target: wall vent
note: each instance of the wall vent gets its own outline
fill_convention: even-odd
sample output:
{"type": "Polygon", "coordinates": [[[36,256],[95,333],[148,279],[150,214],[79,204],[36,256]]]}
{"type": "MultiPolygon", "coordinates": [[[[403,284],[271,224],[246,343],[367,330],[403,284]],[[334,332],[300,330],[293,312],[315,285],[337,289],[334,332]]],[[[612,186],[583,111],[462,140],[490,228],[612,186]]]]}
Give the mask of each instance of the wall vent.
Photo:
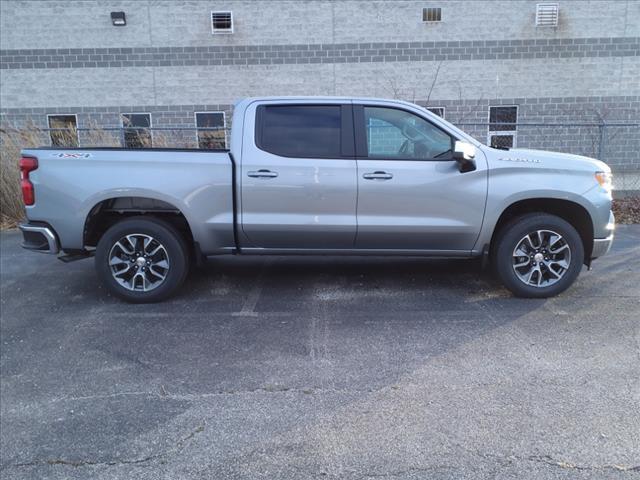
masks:
{"type": "Polygon", "coordinates": [[[559,7],[558,3],[539,3],[536,7],[536,26],[541,27],[555,27],[558,25],[559,11],[559,7]]]}
{"type": "Polygon", "coordinates": [[[435,22],[442,22],[442,9],[439,7],[430,7],[428,8],[423,8],[423,22],[426,22],[430,23],[435,22]]]}
{"type": "Polygon", "coordinates": [[[211,22],[212,34],[233,33],[233,17],[231,11],[211,11],[211,22]]]}

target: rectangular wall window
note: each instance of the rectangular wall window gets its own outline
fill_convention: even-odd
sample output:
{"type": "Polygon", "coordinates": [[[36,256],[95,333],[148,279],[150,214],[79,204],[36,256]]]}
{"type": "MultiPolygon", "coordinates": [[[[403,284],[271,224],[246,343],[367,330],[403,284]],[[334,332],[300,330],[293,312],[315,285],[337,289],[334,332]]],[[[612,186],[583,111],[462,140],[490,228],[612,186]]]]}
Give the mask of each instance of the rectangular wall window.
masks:
{"type": "Polygon", "coordinates": [[[226,149],[226,135],[225,112],[195,112],[195,118],[197,130],[198,149],[226,149]]]}
{"type": "Polygon", "coordinates": [[[536,27],[558,27],[559,7],[558,3],[540,3],[536,5],[536,27]]]}
{"type": "Polygon", "coordinates": [[[427,107],[427,110],[442,118],[445,118],[445,108],[443,107],[427,107]]]}
{"type": "Polygon", "coordinates": [[[233,16],[231,11],[211,11],[212,33],[217,34],[223,33],[228,34],[233,33],[233,16]]]}
{"type": "Polygon", "coordinates": [[[123,142],[125,148],[148,148],[152,147],[151,120],[151,115],[147,113],[129,113],[127,114],[122,114],[121,118],[123,130],[123,142]]]}
{"type": "Polygon", "coordinates": [[[56,115],[48,115],[48,125],[50,129],[50,134],[51,146],[60,147],[78,147],[79,143],[77,127],[77,118],[75,114],[56,115]]]}
{"type": "Polygon", "coordinates": [[[438,22],[442,21],[442,9],[439,7],[430,7],[428,8],[423,8],[423,22],[438,22]]]}
{"type": "Polygon", "coordinates": [[[518,106],[489,106],[489,120],[488,143],[491,147],[498,148],[511,148],[516,146],[517,121],[518,115],[518,106]]]}

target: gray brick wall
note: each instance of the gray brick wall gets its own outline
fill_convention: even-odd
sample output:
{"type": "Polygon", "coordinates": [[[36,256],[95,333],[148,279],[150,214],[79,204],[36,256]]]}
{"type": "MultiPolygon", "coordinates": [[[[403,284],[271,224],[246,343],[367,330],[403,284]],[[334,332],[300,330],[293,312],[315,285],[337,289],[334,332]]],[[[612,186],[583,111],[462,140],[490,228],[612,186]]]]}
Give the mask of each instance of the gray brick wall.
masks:
{"type": "Polygon", "coordinates": [[[537,0],[411,0],[271,0],[267,1],[249,0],[204,1],[190,0],[110,0],[69,2],[62,0],[3,0],[0,4],[0,42],[4,49],[77,48],[236,45],[304,44],[330,43],[494,40],[507,39],[604,37],[613,36],[640,36],[640,4],[635,0],[582,0],[560,1],[560,22],[557,28],[535,28],[535,11],[537,0]],[[231,35],[212,35],[209,20],[210,10],[233,10],[235,34],[231,35]],[[442,7],[442,22],[435,24],[422,23],[422,9],[425,5],[442,7]],[[109,12],[122,10],[127,14],[127,26],[119,28],[111,26],[109,12]]]}
{"type": "Polygon", "coordinates": [[[116,68],[121,67],[185,66],[314,64],[319,63],[417,62],[472,60],[589,58],[594,57],[628,57],[637,56],[640,49],[640,37],[603,37],[599,38],[532,39],[490,41],[486,40],[426,42],[390,42],[356,43],[222,46],[193,47],[96,48],[34,49],[6,50],[0,51],[0,69],[116,68]]]}
{"type": "MultiPolygon", "coordinates": [[[[560,22],[556,28],[535,28],[536,0],[423,1],[419,0],[321,0],[279,1],[227,0],[223,2],[184,0],[85,0],[71,3],[60,0],[5,0],[0,2],[0,108],[3,120],[23,124],[28,118],[43,127],[47,113],[77,113],[80,125],[118,126],[120,112],[150,112],[156,127],[193,126],[193,111],[229,110],[240,97],[272,95],[329,95],[390,97],[418,101],[430,98],[429,105],[446,107],[446,118],[457,123],[481,123],[463,127],[487,142],[488,105],[518,104],[520,123],[578,123],[606,121],[640,122],[640,0],[584,0],[560,1],[560,22]],[[209,18],[210,10],[233,10],[234,34],[211,35],[209,18]],[[442,23],[422,23],[422,8],[426,6],[442,7],[442,23]],[[123,10],[128,18],[126,27],[113,27],[109,12],[123,10]]],[[[594,155],[592,138],[601,136],[598,127],[521,126],[517,133],[517,146],[533,146],[594,155]]],[[[618,168],[640,168],[637,130],[630,126],[605,131],[606,151],[597,152],[618,168]]],[[[189,134],[174,141],[186,142],[195,135],[189,134]]]]}

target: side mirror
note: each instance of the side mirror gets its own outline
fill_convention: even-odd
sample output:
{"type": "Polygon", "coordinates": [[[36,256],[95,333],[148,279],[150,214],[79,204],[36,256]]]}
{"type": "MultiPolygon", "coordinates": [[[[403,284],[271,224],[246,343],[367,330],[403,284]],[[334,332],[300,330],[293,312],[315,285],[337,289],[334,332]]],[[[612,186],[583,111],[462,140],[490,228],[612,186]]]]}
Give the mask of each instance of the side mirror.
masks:
{"type": "Polygon", "coordinates": [[[461,141],[456,141],[454,147],[453,154],[453,158],[458,164],[459,169],[461,173],[472,171],[476,170],[476,164],[474,159],[476,154],[476,147],[469,143],[461,141]]]}

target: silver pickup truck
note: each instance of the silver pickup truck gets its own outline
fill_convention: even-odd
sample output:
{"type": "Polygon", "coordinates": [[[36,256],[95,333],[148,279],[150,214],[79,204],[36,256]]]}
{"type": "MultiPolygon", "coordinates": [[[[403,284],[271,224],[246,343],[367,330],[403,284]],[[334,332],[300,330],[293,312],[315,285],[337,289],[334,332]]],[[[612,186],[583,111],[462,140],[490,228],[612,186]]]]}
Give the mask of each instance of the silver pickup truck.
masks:
{"type": "Polygon", "coordinates": [[[136,149],[102,148],[29,149],[22,151],[21,180],[28,221],[21,226],[25,248],[60,255],[62,261],[94,256],[98,276],[113,293],[131,302],[153,302],[169,297],[182,285],[191,265],[213,255],[240,254],[388,255],[487,258],[506,287],[518,297],[546,297],[560,293],[572,284],[584,265],[607,253],[613,240],[614,220],[611,210],[611,169],[601,161],[574,155],[520,149],[502,150],[487,147],[441,118],[416,105],[395,100],[319,97],[246,98],[235,105],[229,150],[136,149]]]}

